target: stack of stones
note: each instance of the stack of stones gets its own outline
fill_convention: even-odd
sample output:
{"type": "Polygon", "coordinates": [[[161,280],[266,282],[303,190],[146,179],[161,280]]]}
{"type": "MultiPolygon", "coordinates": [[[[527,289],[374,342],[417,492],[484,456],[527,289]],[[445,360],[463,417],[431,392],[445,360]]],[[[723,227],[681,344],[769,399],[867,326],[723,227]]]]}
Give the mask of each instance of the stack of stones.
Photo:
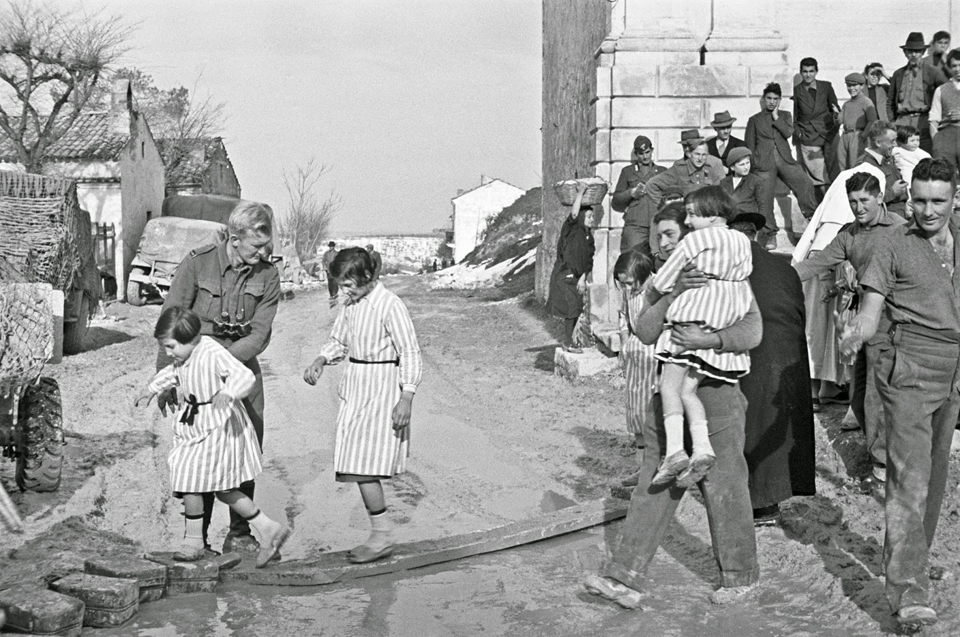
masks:
{"type": "Polygon", "coordinates": [[[0,592],[0,612],[6,615],[6,629],[25,633],[79,637],[84,626],[102,628],[122,626],[136,615],[140,604],[178,595],[201,592],[212,592],[219,580],[219,569],[235,566],[240,560],[239,556],[230,554],[196,562],[175,562],[169,553],[147,554],[147,559],[124,556],[92,558],[85,562],[84,573],[70,574],[51,583],[48,590],[33,586],[17,586],[0,592]]]}

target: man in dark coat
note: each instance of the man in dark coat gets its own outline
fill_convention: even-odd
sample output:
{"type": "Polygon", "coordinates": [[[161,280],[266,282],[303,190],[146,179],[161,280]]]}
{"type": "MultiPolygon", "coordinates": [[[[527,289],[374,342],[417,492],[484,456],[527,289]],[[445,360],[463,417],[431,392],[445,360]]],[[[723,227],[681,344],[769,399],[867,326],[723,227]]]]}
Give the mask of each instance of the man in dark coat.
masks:
{"type": "Polygon", "coordinates": [[[765,87],[761,104],[763,109],[748,120],[745,136],[746,144],[753,154],[753,170],[763,183],[763,208],[760,212],[766,218],[766,225],[759,240],[763,247],[775,248],[778,226],[773,209],[778,177],[782,180],[796,195],[803,216],[809,219],[815,212],[817,205],[812,181],[793,157],[789,142],[794,133],[793,123],[789,112],[779,110],[782,93],[779,84],[771,83],[765,87]]]}
{"type": "Polygon", "coordinates": [[[759,213],[762,206],[762,184],[759,178],[751,172],[751,166],[752,154],[748,148],[740,147],[729,152],[726,163],[729,173],[720,183],[721,188],[730,195],[736,207],[737,212],[759,213]]]}
{"type": "Polygon", "coordinates": [[[947,78],[941,69],[923,62],[923,55],[927,48],[922,32],[911,32],[908,37],[906,43],[900,47],[908,61],[907,65],[893,72],[887,98],[888,109],[895,126],[912,125],[920,131],[921,148],[929,153],[932,152],[932,139],[929,133],[928,116],[934,92],[939,85],[946,83],[947,78]]]}
{"type": "Polygon", "coordinates": [[[836,149],[839,109],[837,97],[831,83],[817,79],[818,65],[816,59],[809,57],[800,61],[801,82],[794,87],[794,141],[798,151],[798,158],[811,180],[821,199],[826,188],[839,172],[836,159],[836,149]]]}
{"type": "Polygon", "coordinates": [[[746,146],[744,141],[732,136],[732,127],[737,118],[732,117],[728,110],[720,113],[716,113],[711,124],[717,135],[707,141],[708,151],[710,155],[719,159],[726,165],[729,152],[733,149],[746,146]]]}
{"type": "Polygon", "coordinates": [[[777,524],[780,516],[779,503],[793,496],[815,495],[815,449],[813,408],[810,393],[810,376],[805,334],[805,310],[803,293],[799,278],[787,259],[764,250],[753,240],[766,221],[762,215],[754,213],[739,213],[729,223],[730,227],[742,232],[751,238],[753,270],[749,278],[762,318],[763,336],[759,346],[751,350],[751,372],[740,380],[740,387],[748,402],[746,417],[744,454],[749,468],[749,487],[755,524],[761,526],[777,524]]]}

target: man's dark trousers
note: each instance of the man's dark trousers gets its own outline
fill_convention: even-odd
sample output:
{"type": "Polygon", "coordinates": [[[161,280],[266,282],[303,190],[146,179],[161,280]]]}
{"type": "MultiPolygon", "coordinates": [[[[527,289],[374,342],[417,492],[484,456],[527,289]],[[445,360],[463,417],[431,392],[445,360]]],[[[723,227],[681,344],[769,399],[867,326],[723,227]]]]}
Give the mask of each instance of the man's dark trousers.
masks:
{"type": "Polygon", "coordinates": [[[887,597],[893,611],[915,604],[928,605],[927,592],[929,588],[928,559],[937,524],[947,479],[950,446],[960,407],[960,394],[956,388],[960,344],[913,333],[902,325],[894,329],[890,343],[881,345],[875,374],[885,414],[887,443],[887,477],[885,501],[886,532],[884,542],[884,561],[887,597]]]}
{"type": "Polygon", "coordinates": [[[778,153],[775,154],[776,170],[754,172],[762,181],[761,199],[763,204],[762,212],[766,219],[765,232],[776,233],[778,226],[773,210],[778,176],[796,196],[803,217],[810,219],[817,207],[817,203],[813,183],[799,163],[791,164],[785,162],[778,153]]]}
{"type": "MultiPolygon", "coordinates": [[[[749,586],[760,579],[748,481],[748,469],[744,454],[746,401],[737,385],[708,380],[700,384],[698,395],[704,405],[709,422],[710,440],[716,455],[716,463],[709,473],[699,484],[706,506],[714,554],[720,570],[722,587],[749,586]]],[[[644,430],[645,451],[639,485],[634,489],[627,516],[618,538],[612,544],[601,574],[614,579],[636,590],[641,590],[646,571],[672,521],[677,507],[686,490],[675,486],[657,487],[650,484],[660,462],[665,440],[661,408],[658,395],[652,402],[656,418],[647,418],[644,430]]]]}
{"type": "Polygon", "coordinates": [[[857,421],[864,430],[867,450],[874,465],[886,465],[886,446],[885,423],[882,404],[873,372],[876,368],[881,345],[889,342],[889,335],[885,331],[872,338],[858,353],[854,367],[851,401],[851,407],[857,421]]]}

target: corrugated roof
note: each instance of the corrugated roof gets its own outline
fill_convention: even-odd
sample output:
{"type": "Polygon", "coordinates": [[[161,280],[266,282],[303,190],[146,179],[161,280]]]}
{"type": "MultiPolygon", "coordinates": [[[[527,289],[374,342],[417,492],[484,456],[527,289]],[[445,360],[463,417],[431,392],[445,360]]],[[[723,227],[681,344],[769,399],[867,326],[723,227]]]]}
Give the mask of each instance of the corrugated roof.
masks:
{"type": "MultiPolygon", "coordinates": [[[[64,136],[51,146],[45,156],[45,161],[101,160],[114,161],[119,159],[119,155],[129,138],[129,133],[117,133],[111,130],[109,113],[105,112],[82,113],[64,136]]],[[[4,136],[0,140],[0,160],[12,162],[18,161],[16,151],[12,141],[4,136]]]]}

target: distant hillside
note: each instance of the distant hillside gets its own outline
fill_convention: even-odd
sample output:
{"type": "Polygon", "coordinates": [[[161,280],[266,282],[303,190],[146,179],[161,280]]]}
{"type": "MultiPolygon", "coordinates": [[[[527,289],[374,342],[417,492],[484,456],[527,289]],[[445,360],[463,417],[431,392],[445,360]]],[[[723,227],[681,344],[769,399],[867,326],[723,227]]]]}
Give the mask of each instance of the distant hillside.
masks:
{"type": "Polygon", "coordinates": [[[473,265],[484,263],[489,266],[526,254],[539,245],[542,238],[541,187],[534,187],[526,192],[512,204],[504,209],[488,223],[481,244],[465,257],[464,262],[473,265]]]}

